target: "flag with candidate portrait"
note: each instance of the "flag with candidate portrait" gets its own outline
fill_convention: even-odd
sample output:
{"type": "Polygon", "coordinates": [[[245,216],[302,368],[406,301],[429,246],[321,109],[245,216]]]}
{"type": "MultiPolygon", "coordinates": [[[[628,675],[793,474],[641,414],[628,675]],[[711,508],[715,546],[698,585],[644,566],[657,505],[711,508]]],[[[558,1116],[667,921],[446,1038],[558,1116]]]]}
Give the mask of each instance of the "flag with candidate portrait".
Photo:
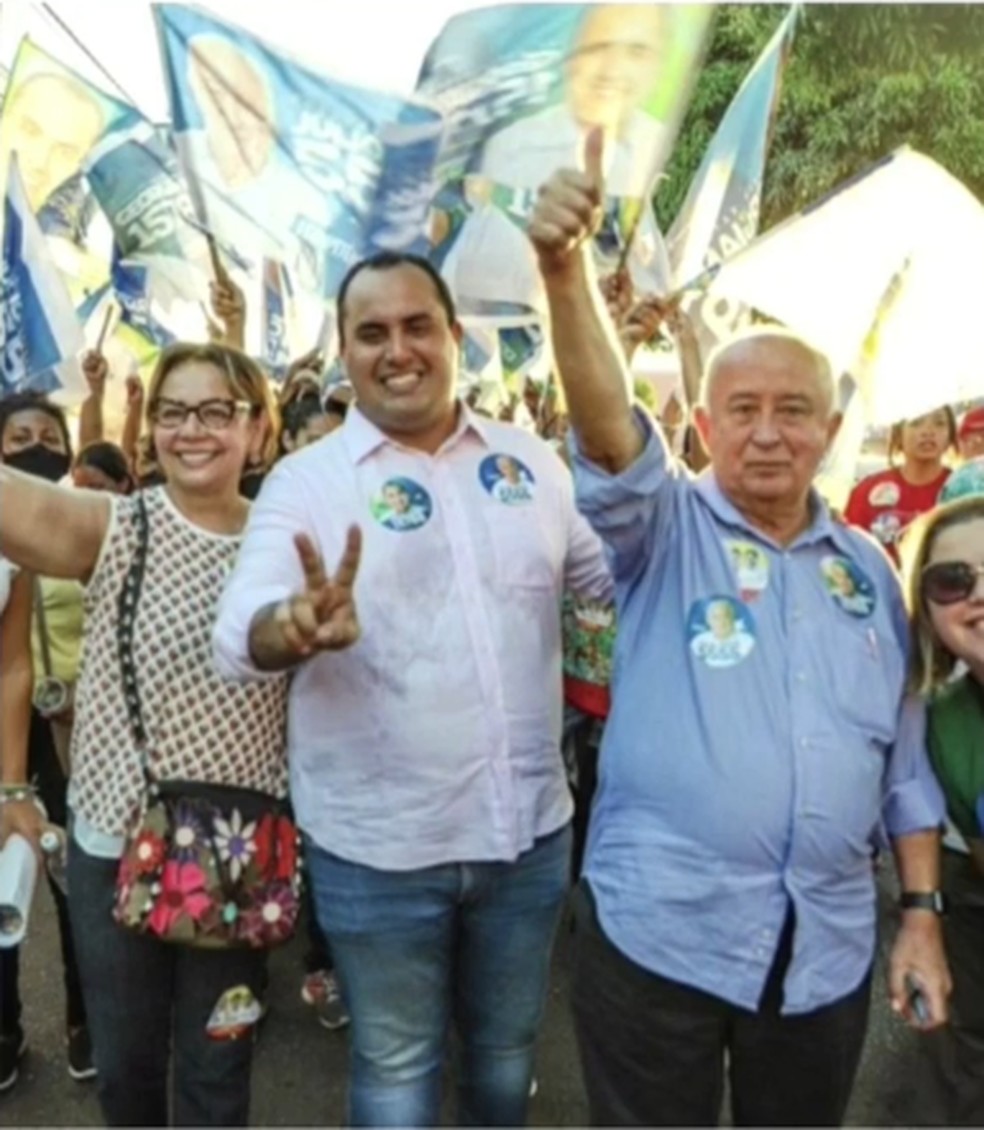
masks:
{"type": "Polygon", "coordinates": [[[21,41],[12,68],[0,118],[0,175],[5,175],[12,156],[16,154],[28,206],[49,241],[54,261],[77,295],[100,287],[108,277],[110,240],[94,238],[93,229],[99,210],[84,177],[84,161],[91,150],[108,131],[139,119],[139,113],[128,104],[104,92],[26,38],[21,41]]]}
{"type": "Polygon", "coordinates": [[[20,175],[18,158],[14,157],[10,162],[3,214],[2,264],[0,268],[0,394],[29,389],[56,395],[66,402],[84,399],[85,385],[76,359],[83,346],[82,330],[67,289],[50,259],[37,219],[31,211],[29,197],[20,175]]]}
{"type": "Polygon", "coordinates": [[[441,116],[423,103],[345,85],[299,64],[254,36],[201,10],[174,4],[158,4],[155,10],[176,142],[204,224],[247,257],[272,257],[286,266],[298,288],[329,299],[349,267],[365,255],[381,249],[406,250],[422,247],[434,165],[441,134],[441,116]]]}
{"type": "MultiPolygon", "coordinates": [[[[667,238],[674,288],[683,286],[755,239],[758,229],[764,171],[781,89],[783,71],[791,49],[800,7],[794,6],[787,13],[733,98],[710,143],[667,238]]],[[[748,321],[750,308],[696,291],[687,298],[685,308],[692,319],[704,355],[717,343],[748,321]]]]}
{"type": "Polygon", "coordinates": [[[444,113],[447,124],[439,162],[430,230],[433,254],[466,310],[480,303],[505,302],[542,312],[544,305],[542,287],[525,231],[539,189],[556,170],[581,166],[586,137],[594,127],[605,131],[605,216],[595,247],[603,270],[613,270],[625,257],[628,241],[633,240],[629,264],[640,287],[666,291],[668,265],[650,202],[655,183],[668,159],[699,68],[714,6],[641,4],[526,4],[476,10],[453,17],[431,47],[416,88],[444,113]]]}

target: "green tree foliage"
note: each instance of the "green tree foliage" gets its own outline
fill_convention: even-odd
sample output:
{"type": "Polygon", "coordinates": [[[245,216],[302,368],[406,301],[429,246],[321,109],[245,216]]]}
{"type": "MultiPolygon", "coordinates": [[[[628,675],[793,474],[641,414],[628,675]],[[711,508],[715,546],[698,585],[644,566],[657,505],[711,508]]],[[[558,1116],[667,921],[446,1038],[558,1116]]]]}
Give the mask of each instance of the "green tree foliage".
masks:
{"type": "MultiPolygon", "coordinates": [[[[982,199],[984,192],[984,4],[808,4],[804,8],[788,64],[765,177],[761,230],[765,230],[902,144],[908,144],[939,162],[982,199]]],[[[678,210],[710,140],[739,85],[786,12],[785,6],[724,4],[719,7],[706,61],[655,206],[665,231],[678,210]]]]}

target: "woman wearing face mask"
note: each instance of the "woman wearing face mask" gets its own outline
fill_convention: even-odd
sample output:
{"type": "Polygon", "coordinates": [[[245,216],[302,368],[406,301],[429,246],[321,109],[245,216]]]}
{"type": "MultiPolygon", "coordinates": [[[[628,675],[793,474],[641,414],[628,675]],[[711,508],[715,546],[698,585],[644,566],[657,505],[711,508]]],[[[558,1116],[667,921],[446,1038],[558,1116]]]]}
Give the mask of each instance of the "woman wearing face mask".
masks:
{"type": "MultiPolygon", "coordinates": [[[[41,585],[24,571],[14,579],[9,614],[19,623],[26,618],[26,656],[20,656],[18,644],[3,660],[17,671],[33,671],[26,709],[6,703],[9,695],[22,692],[2,684],[4,741],[0,754],[0,800],[9,800],[26,780],[36,780],[37,793],[51,821],[63,827],[66,821],[66,769],[59,757],[51,718],[43,716],[30,702],[45,670],[36,616],[31,617],[32,599],[41,585]],[[36,658],[31,662],[32,643],[36,658]]],[[[0,458],[4,466],[56,483],[67,475],[71,464],[70,438],[63,411],[37,393],[19,393],[0,400],[0,458]]],[[[56,884],[50,882],[60,934],[66,992],[68,1071],[79,1082],[95,1075],[66,897],[56,884]]],[[[18,1074],[18,1063],[26,1047],[19,992],[19,951],[15,948],[0,951],[0,1092],[14,1085],[18,1074]]],[[[56,617],[63,636],[73,637],[76,653],[81,629],[81,605],[73,584],[68,592],[50,593],[50,612],[56,617]]],[[[33,804],[11,803],[21,814],[20,829],[35,841],[43,828],[42,816],[33,804]]],[[[59,673],[74,679],[73,658],[58,652],[59,673]]],[[[71,710],[67,698],[61,708],[71,710]]]]}
{"type": "MultiPolygon", "coordinates": [[[[69,899],[99,1076],[97,1088],[108,1125],[247,1125],[255,997],[261,990],[266,954],[261,948],[207,949],[165,941],[159,934],[173,924],[197,928],[201,893],[180,886],[199,866],[176,865],[158,881],[159,933],[123,928],[113,916],[125,839],[151,800],[146,775],[159,782],[203,782],[281,796],[285,793],[286,683],[279,677],[244,686],[222,681],[212,667],[211,634],[215,607],[239,547],[249,508],[238,487],[246,463],[270,457],[277,427],[266,379],[252,360],[226,346],[179,344],[164,349],[149,388],[146,408],[151,454],[166,484],[128,497],[52,488],[0,468],[0,551],[27,569],[86,582],[86,626],[72,746],[71,831],[68,874],[69,899]],[[146,742],[137,737],[132,703],[138,700],[146,742]],[[133,624],[120,611],[135,605],[133,624]],[[133,577],[140,573],[139,591],[133,599],[133,577]],[[123,656],[129,665],[125,694],[123,656]]],[[[215,837],[192,820],[176,844],[192,853],[215,837]]],[[[255,849],[245,825],[223,845],[231,861],[255,849]]],[[[25,804],[3,806],[7,832],[27,819],[25,804]]]]}
{"type": "Polygon", "coordinates": [[[889,469],[869,476],[858,483],[850,495],[844,515],[847,522],[865,529],[878,539],[898,565],[898,538],[911,521],[935,506],[950,472],[944,461],[947,452],[954,448],[956,440],[956,420],[952,409],[948,406],[892,426],[888,449],[889,469]],[[900,466],[893,465],[898,454],[902,456],[900,466]]]}
{"type": "Polygon", "coordinates": [[[984,496],[971,496],[944,505],[924,517],[909,530],[905,543],[912,642],[910,685],[926,702],[926,738],[933,766],[944,792],[950,820],[963,837],[968,852],[954,844],[944,847],[942,876],[949,907],[942,924],[954,986],[950,1004],[950,1024],[930,1037],[929,1049],[946,1109],[945,1126],[984,1126],[984,496]]]}

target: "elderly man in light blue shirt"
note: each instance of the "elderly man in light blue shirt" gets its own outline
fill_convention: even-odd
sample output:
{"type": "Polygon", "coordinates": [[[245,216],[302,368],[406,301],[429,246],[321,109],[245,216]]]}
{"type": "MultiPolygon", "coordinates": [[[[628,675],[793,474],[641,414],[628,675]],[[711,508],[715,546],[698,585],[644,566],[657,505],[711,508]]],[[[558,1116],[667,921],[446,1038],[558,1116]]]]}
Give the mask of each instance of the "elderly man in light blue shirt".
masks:
{"type": "Polygon", "coordinates": [[[530,229],[550,303],[555,352],[576,437],[575,470],[579,505],[606,545],[616,581],[619,622],[611,714],[604,741],[581,900],[574,1008],[594,1124],[707,1125],[718,1121],[727,1059],[735,1125],[837,1125],[843,1120],[865,1033],[875,941],[876,896],[871,855],[882,822],[893,842],[903,890],[902,924],[889,967],[893,1006],[914,1023],[943,1023],[949,986],[938,921],[940,793],[929,770],[918,716],[904,710],[906,623],[900,588],[888,560],[874,542],[833,519],[810,484],[838,427],[829,362],[805,342],[771,326],[736,340],[710,360],[696,422],[711,457],[711,469],[697,480],[675,464],[648,416],[631,408],[626,376],[583,250],[603,190],[598,137],[589,139],[585,172],[558,173],[543,190],[530,229]]]}

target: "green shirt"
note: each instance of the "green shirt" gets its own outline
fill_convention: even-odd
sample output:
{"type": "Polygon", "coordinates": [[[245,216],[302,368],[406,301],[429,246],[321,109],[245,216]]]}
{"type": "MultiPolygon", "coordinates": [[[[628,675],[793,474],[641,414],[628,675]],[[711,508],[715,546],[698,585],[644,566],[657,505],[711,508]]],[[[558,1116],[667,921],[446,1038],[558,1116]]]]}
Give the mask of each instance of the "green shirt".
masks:
{"type": "Polygon", "coordinates": [[[945,795],[949,816],[959,831],[966,837],[978,839],[984,836],[982,817],[984,813],[984,688],[968,674],[941,690],[928,706],[928,743],[931,762],[945,795]]]}

